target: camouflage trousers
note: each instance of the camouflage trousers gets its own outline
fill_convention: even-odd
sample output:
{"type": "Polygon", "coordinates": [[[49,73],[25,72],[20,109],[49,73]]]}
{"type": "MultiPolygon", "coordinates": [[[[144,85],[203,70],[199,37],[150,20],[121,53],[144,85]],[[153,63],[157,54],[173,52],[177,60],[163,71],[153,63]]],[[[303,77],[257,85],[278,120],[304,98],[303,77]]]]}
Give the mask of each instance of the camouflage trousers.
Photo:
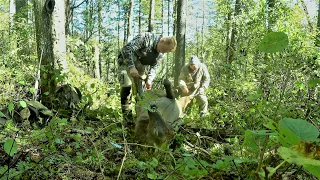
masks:
{"type": "MultiPolygon", "coordinates": [[[[203,93],[199,94],[195,94],[197,95],[193,96],[194,99],[195,97],[197,104],[199,107],[200,113],[206,114],[208,110],[208,101],[207,96],[203,93]]],[[[191,106],[191,104],[190,104],[186,106],[191,106]]],[[[186,95],[184,96],[188,96],[190,95],[186,95]]],[[[192,97],[192,95],[190,96],[192,97]]]]}
{"type": "Polygon", "coordinates": [[[208,100],[206,95],[204,94],[198,94],[200,95],[196,95],[195,98],[200,110],[200,113],[202,113],[206,114],[208,110],[208,100]]]}
{"type": "MultiPolygon", "coordinates": [[[[132,103],[132,96],[136,96],[136,101],[138,101],[139,97],[143,92],[144,91],[145,81],[140,78],[136,77],[134,78],[130,76],[129,69],[127,65],[120,65],[118,68],[118,80],[120,84],[120,88],[121,107],[125,125],[131,128],[134,124],[132,112],[131,101],[132,103]]],[[[135,66],[140,76],[145,76],[145,66],[140,63],[140,61],[135,61],[135,66]]]]}

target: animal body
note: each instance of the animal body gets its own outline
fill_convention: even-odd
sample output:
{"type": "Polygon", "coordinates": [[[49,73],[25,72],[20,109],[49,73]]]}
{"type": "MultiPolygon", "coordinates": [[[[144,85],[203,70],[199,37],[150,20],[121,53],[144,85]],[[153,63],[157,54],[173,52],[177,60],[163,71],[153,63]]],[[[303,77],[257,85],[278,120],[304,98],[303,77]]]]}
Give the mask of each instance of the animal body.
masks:
{"type": "Polygon", "coordinates": [[[176,131],[177,131],[177,127],[183,115],[184,110],[187,105],[192,99],[189,97],[183,97],[178,100],[176,99],[172,90],[171,84],[169,80],[165,79],[163,82],[166,91],[166,95],[162,97],[159,97],[152,101],[147,103],[148,108],[138,107],[136,108],[137,114],[137,119],[135,129],[136,135],[140,141],[148,144],[153,145],[161,146],[162,144],[170,142],[173,138],[176,131]]]}

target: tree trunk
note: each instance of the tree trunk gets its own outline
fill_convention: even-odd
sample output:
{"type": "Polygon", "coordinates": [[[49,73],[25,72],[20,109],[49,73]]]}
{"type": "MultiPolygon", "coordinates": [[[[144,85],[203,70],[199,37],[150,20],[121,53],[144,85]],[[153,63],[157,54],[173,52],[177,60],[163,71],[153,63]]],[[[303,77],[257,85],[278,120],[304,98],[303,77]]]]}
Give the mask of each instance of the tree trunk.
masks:
{"type": "Polygon", "coordinates": [[[309,28],[310,28],[310,32],[311,32],[313,28],[312,25],[311,19],[307,9],[307,7],[304,1],[305,0],[300,0],[300,2],[302,6],[307,20],[309,28]]]}
{"type": "Polygon", "coordinates": [[[93,57],[94,61],[94,77],[98,79],[102,78],[100,76],[100,69],[99,56],[100,52],[98,42],[99,42],[99,38],[97,35],[96,38],[94,41],[94,59],[93,57]]]}
{"type": "Polygon", "coordinates": [[[141,17],[142,15],[141,10],[142,12],[141,6],[142,2],[141,4],[141,0],[139,0],[139,13],[138,22],[139,26],[138,24],[139,28],[139,35],[141,32],[141,17]]]}
{"type": "Polygon", "coordinates": [[[51,102],[51,98],[54,93],[56,88],[56,84],[54,74],[54,59],[53,50],[52,27],[52,13],[54,9],[55,5],[55,0],[34,0],[33,2],[34,6],[35,22],[36,33],[37,47],[37,51],[39,62],[42,66],[41,71],[41,98],[44,105],[48,107],[51,102]]]}
{"type": "MultiPolygon", "coordinates": [[[[230,42],[228,50],[229,50],[227,62],[228,64],[232,64],[233,60],[234,60],[234,56],[236,49],[237,45],[236,43],[236,39],[235,39],[237,35],[237,25],[235,21],[235,20],[232,23],[232,28],[231,33],[230,42]]],[[[233,19],[237,19],[237,17],[240,13],[240,0],[236,0],[235,2],[234,13],[234,17],[233,19]]]]}
{"type": "Polygon", "coordinates": [[[131,40],[132,32],[132,25],[133,9],[134,1],[132,0],[130,0],[130,2],[128,10],[128,20],[127,25],[128,23],[127,28],[127,40],[129,41],[131,40]]]}
{"type": "Polygon", "coordinates": [[[67,36],[70,32],[69,33],[70,28],[69,30],[69,25],[72,24],[73,10],[71,2],[71,0],[65,0],[65,17],[66,15],[65,33],[67,36]]]}
{"type": "Polygon", "coordinates": [[[178,79],[180,72],[181,69],[185,62],[185,40],[186,20],[186,0],[178,0],[177,3],[177,35],[176,33],[177,45],[175,55],[174,82],[175,87],[179,86],[178,85],[178,79]]]}
{"type": "Polygon", "coordinates": [[[16,7],[15,2],[14,0],[10,0],[9,7],[9,38],[10,38],[13,31],[14,23],[14,16],[16,12],[16,7]]]}
{"type": "Polygon", "coordinates": [[[123,34],[124,38],[123,41],[124,45],[128,43],[127,29],[128,25],[127,26],[128,22],[128,10],[125,10],[124,20],[124,24],[123,28],[124,26],[123,34]]]}
{"type": "Polygon", "coordinates": [[[68,72],[67,71],[68,67],[66,59],[66,42],[65,27],[66,23],[65,10],[65,2],[61,0],[54,1],[56,2],[54,10],[52,14],[53,29],[52,34],[53,32],[53,42],[54,60],[55,60],[54,64],[56,65],[56,69],[60,68],[62,73],[68,72]]]}
{"type": "Polygon", "coordinates": [[[319,34],[320,30],[320,0],[318,6],[318,10],[317,25],[317,31],[318,33],[316,37],[316,44],[315,42],[316,46],[318,46],[319,48],[320,44],[320,32],[319,34]]]}
{"type": "MultiPolygon", "coordinates": [[[[14,46],[17,46],[17,56],[19,60],[20,58],[23,63],[25,59],[22,57],[27,57],[27,55],[29,55],[28,38],[24,33],[25,33],[21,27],[21,26],[18,25],[14,28],[16,33],[15,33],[18,38],[16,38],[17,44],[14,46]]],[[[27,22],[28,16],[27,11],[24,10],[25,6],[27,5],[27,1],[25,0],[15,0],[15,6],[16,10],[15,19],[16,24],[20,24],[24,23],[23,19],[25,19],[27,22]]]]}
{"type": "Polygon", "coordinates": [[[152,32],[154,29],[153,24],[155,13],[155,0],[150,0],[149,16],[148,27],[148,32],[152,32]]]}
{"type": "Polygon", "coordinates": [[[203,10],[202,15],[203,15],[202,20],[201,36],[201,56],[204,61],[204,27],[205,23],[204,25],[205,21],[205,11],[204,0],[202,0],[202,12],[203,10]]]}
{"type": "MultiPolygon", "coordinates": [[[[102,61],[100,53],[101,52],[99,47],[101,46],[101,38],[102,22],[102,0],[98,0],[98,41],[99,55],[98,53],[99,59],[98,57],[99,65],[98,63],[99,67],[99,79],[103,78],[102,77],[102,61]]],[[[108,8],[109,10],[109,7],[108,8]]]]}

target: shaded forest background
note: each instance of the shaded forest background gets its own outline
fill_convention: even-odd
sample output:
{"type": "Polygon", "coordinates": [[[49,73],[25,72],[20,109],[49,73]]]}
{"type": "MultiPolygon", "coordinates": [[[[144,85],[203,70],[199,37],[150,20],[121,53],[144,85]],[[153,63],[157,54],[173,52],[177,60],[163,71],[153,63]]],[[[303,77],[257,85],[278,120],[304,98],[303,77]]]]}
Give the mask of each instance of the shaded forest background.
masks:
{"type": "MultiPolygon", "coordinates": [[[[320,178],[319,171],[320,148],[319,144],[320,108],[319,104],[320,28],[320,14],[310,15],[304,0],[289,1],[283,0],[197,0],[193,1],[181,0],[116,0],[67,0],[63,1],[43,0],[32,1],[16,0],[0,0],[0,108],[13,109],[31,100],[41,101],[51,112],[47,127],[36,127],[27,121],[1,120],[0,144],[4,146],[8,139],[12,139],[11,145],[17,144],[17,152],[13,154],[0,150],[0,179],[12,177],[23,179],[37,178],[54,179],[82,178],[87,179],[199,179],[203,178],[212,179],[280,179],[284,178],[297,179],[311,179],[320,178]],[[140,32],[148,31],[159,34],[176,36],[178,43],[176,53],[168,53],[161,65],[154,83],[154,89],[161,89],[162,78],[168,78],[176,84],[179,71],[191,55],[197,55],[208,67],[211,78],[208,94],[210,115],[204,119],[199,119],[197,107],[192,105],[185,118],[185,128],[177,134],[175,140],[186,144],[179,149],[157,148],[148,147],[131,142],[127,144],[121,124],[121,114],[119,98],[119,87],[116,76],[118,50],[140,32]],[[58,87],[67,83],[79,88],[82,95],[76,108],[71,108],[69,104],[65,107],[53,103],[58,87]],[[274,44],[269,44],[266,51],[261,50],[261,40],[272,32],[283,32],[288,38],[288,44],[280,51],[277,46],[282,40],[273,35],[274,44]],[[310,127],[309,131],[295,130],[286,125],[288,119],[301,119],[309,124],[304,124],[300,127],[310,127]],[[290,159],[295,153],[304,154],[300,161],[290,159]],[[292,131],[287,132],[284,127],[292,131]]],[[[313,2],[319,8],[319,1],[313,2]]]]}

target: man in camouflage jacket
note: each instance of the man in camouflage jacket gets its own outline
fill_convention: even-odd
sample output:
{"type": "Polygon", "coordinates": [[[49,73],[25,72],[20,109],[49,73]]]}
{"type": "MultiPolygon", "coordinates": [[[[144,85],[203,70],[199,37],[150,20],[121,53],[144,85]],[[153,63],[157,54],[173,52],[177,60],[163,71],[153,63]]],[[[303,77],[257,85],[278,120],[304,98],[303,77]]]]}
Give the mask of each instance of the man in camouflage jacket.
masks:
{"type": "Polygon", "coordinates": [[[208,106],[208,102],[206,94],[205,96],[205,91],[208,87],[210,82],[210,76],[206,65],[200,62],[200,61],[196,56],[192,56],[190,59],[189,63],[182,67],[179,77],[179,85],[182,91],[184,97],[185,96],[190,96],[195,97],[200,109],[200,117],[203,117],[207,112],[208,106]]]}
{"type": "Polygon", "coordinates": [[[150,90],[152,82],[155,77],[159,65],[164,53],[175,51],[174,50],[176,46],[176,41],[174,37],[164,37],[156,35],[152,33],[146,32],[147,33],[142,33],[133,38],[131,41],[122,48],[118,57],[118,62],[119,66],[118,71],[118,79],[120,83],[121,90],[120,92],[122,113],[124,117],[126,123],[130,125],[133,124],[132,112],[131,107],[131,94],[137,95],[137,92],[140,96],[144,89],[150,90]],[[151,67],[147,75],[146,74],[146,67],[151,67]]]}

